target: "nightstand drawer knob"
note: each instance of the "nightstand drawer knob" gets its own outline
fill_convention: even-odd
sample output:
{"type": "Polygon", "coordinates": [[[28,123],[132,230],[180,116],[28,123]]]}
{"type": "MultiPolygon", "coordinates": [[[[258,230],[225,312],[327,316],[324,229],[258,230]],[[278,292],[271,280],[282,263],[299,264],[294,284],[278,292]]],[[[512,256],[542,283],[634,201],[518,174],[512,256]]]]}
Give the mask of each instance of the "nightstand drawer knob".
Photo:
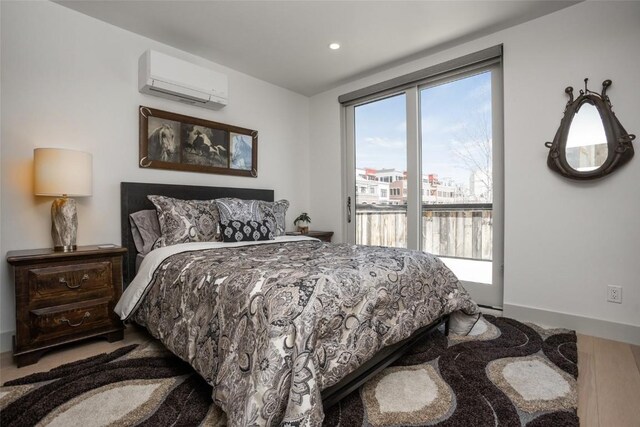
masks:
{"type": "Polygon", "coordinates": [[[81,287],[82,283],[87,282],[85,281],[89,280],[89,275],[85,273],[82,277],[80,282],[79,284],[74,286],[69,284],[65,277],[60,277],[59,279],[59,283],[64,284],[67,288],[72,289],[77,289],[81,287]]]}
{"type": "Polygon", "coordinates": [[[60,320],[61,323],[67,323],[68,326],[73,327],[77,327],[82,325],[86,319],[87,319],[91,316],[90,312],[86,311],[82,319],[78,323],[74,324],[65,317],[62,317],[60,320]]]}

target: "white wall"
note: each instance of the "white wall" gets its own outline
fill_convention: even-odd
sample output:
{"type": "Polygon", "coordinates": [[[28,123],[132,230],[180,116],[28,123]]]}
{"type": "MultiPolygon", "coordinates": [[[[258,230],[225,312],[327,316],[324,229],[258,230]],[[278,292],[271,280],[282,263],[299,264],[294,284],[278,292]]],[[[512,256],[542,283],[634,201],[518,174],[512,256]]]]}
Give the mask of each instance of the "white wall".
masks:
{"type": "MultiPolygon", "coordinates": [[[[92,152],[94,161],[94,197],[78,199],[79,219],[78,244],[120,243],[120,219],[119,185],[121,181],[151,182],[274,189],[276,198],[288,198],[291,202],[288,220],[309,209],[308,98],[91,18],[50,2],[1,2],[1,161],[1,203],[0,252],[4,258],[8,250],[51,247],[49,210],[52,198],[32,196],[32,155],[34,147],[62,147],[92,152]],[[259,130],[259,175],[258,179],[186,172],[140,169],[137,164],[138,152],[138,105],[146,106],[259,130]],[[137,58],[149,47],[229,74],[230,105],[218,112],[139,94],[137,90],[137,58]]],[[[5,260],[0,263],[0,329],[2,333],[1,352],[10,349],[10,338],[15,326],[13,283],[5,260]]]]}
{"type": "Polygon", "coordinates": [[[553,139],[567,99],[564,89],[568,84],[580,89],[584,77],[590,77],[590,89],[599,91],[601,82],[608,78],[614,80],[609,92],[617,116],[629,132],[640,135],[640,57],[638,53],[640,38],[640,2],[585,2],[544,17],[350,83],[311,98],[310,148],[311,164],[311,213],[315,228],[335,229],[337,241],[343,238],[341,188],[342,184],[340,114],[338,95],[498,44],[504,43],[505,218],[505,280],[504,299],[506,314],[516,313],[521,317],[629,341],[640,342],[640,143],[635,141],[636,157],[618,172],[599,181],[586,183],[569,181],[550,171],[546,165],[547,150],[543,144],[553,139]],[[607,284],[623,285],[623,304],[606,303],[607,284]],[[607,322],[589,321],[583,318],[601,319],[607,322]]]}

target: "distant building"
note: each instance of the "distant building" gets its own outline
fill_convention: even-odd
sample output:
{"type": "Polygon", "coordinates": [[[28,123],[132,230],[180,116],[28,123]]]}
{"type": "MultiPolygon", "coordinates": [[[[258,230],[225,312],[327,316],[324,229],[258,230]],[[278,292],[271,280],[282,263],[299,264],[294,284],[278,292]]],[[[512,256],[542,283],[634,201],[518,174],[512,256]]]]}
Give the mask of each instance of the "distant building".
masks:
{"type": "Polygon", "coordinates": [[[356,204],[389,204],[389,184],[386,182],[380,182],[374,169],[368,169],[358,168],[356,171],[356,204]]]}
{"type": "MultiPolygon", "coordinates": [[[[382,169],[378,170],[367,168],[357,168],[356,173],[356,203],[361,204],[380,204],[403,205],[407,203],[407,172],[394,169],[382,169]]],[[[463,203],[469,200],[469,192],[461,185],[451,178],[439,179],[438,174],[428,174],[422,176],[422,202],[426,204],[444,204],[463,203]]]]}
{"type": "Polygon", "coordinates": [[[492,195],[489,178],[484,172],[480,171],[476,171],[470,174],[469,185],[470,201],[477,202],[490,203],[492,200],[492,195]]]}
{"type": "Polygon", "coordinates": [[[375,174],[381,182],[385,182],[390,183],[401,180],[404,180],[406,176],[406,172],[401,172],[394,169],[380,169],[375,172],[375,174]]]}
{"type": "Polygon", "coordinates": [[[389,204],[398,205],[406,204],[407,194],[407,190],[406,171],[399,171],[395,169],[381,169],[376,172],[376,175],[380,181],[389,183],[389,204]]]}
{"type": "Polygon", "coordinates": [[[394,205],[399,205],[406,204],[407,200],[407,181],[403,179],[401,180],[396,180],[390,184],[390,203],[394,205]]]}
{"type": "Polygon", "coordinates": [[[439,179],[437,174],[430,174],[426,175],[423,175],[422,184],[422,202],[428,204],[444,204],[463,203],[465,198],[464,188],[458,184],[451,178],[447,178],[439,179]]]}

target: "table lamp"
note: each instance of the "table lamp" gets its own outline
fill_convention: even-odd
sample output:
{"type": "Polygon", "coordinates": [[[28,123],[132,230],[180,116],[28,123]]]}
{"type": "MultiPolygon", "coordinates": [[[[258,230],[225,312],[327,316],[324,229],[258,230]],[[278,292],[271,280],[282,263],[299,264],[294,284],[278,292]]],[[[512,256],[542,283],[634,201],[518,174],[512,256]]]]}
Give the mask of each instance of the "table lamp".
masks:
{"type": "Polygon", "coordinates": [[[75,200],[69,197],[92,196],[92,155],[88,153],[72,150],[53,148],[35,148],[34,153],[34,169],[35,173],[34,192],[36,196],[50,196],[59,197],[52,202],[51,210],[52,226],[51,230],[55,251],[61,251],[68,252],[76,250],[77,226],[77,212],[75,200]]]}

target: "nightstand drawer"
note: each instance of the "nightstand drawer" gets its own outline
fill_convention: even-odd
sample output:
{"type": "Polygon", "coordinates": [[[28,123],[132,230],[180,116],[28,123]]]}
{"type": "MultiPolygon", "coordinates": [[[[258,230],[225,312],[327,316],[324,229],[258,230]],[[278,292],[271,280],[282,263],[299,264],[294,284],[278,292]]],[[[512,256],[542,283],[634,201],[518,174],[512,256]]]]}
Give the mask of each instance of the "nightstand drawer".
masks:
{"type": "Polygon", "coordinates": [[[103,326],[108,326],[112,323],[110,305],[110,298],[103,298],[101,299],[91,300],[80,303],[64,305],[40,309],[30,310],[31,324],[31,339],[34,341],[42,341],[57,338],[63,336],[80,333],[103,326]]]}
{"type": "Polygon", "coordinates": [[[57,304],[64,302],[70,302],[82,295],[91,294],[95,297],[108,296],[112,294],[112,262],[105,261],[80,264],[42,267],[29,269],[28,275],[30,303],[55,300],[57,304]]]}

